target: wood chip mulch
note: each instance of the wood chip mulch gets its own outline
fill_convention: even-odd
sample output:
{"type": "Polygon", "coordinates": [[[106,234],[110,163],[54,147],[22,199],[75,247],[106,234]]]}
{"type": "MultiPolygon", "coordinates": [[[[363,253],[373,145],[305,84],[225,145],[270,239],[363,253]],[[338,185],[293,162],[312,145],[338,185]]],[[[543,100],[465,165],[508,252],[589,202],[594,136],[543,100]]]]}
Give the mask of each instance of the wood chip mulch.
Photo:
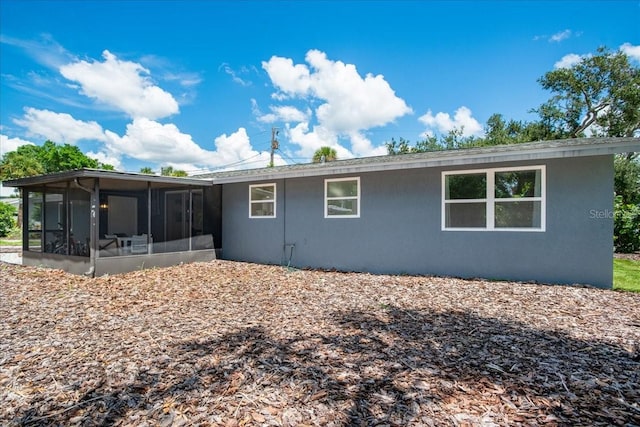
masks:
{"type": "Polygon", "coordinates": [[[213,261],[90,279],[49,269],[0,264],[0,425],[15,426],[472,426],[640,425],[640,295],[576,286],[557,286],[458,279],[289,270],[284,267],[213,261]]]}

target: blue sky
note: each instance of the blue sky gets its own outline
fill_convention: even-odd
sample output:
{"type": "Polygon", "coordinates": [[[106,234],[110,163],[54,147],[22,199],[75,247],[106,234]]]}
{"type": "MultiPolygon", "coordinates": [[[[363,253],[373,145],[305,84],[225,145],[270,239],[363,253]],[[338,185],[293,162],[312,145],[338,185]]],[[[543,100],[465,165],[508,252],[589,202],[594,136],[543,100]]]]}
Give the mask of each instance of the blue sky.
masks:
{"type": "Polygon", "coordinates": [[[137,171],[147,165],[155,170],[168,165],[193,173],[234,168],[263,167],[268,164],[272,126],[279,129],[276,164],[308,162],[316,148],[328,144],[336,149],[340,158],[385,154],[384,141],[401,137],[414,142],[429,134],[447,133],[452,127],[464,127],[465,134],[481,135],[488,116],[499,112],[507,119],[534,120],[530,110],[550,98],[537,81],[543,74],[596,51],[599,46],[624,50],[637,62],[640,58],[640,2],[636,1],[440,1],[56,1],[0,0],[0,130],[3,153],[25,143],[41,144],[46,140],[77,145],[84,152],[123,171],[137,171]]]}

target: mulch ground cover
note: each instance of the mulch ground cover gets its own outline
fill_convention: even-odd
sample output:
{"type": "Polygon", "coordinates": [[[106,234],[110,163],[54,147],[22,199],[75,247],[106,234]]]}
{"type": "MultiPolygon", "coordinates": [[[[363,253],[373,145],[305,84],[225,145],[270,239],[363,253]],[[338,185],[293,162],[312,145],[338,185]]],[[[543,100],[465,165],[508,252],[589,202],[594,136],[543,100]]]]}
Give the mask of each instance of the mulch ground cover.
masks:
{"type": "Polygon", "coordinates": [[[435,426],[640,425],[640,295],[578,286],[557,286],[431,277],[391,276],[332,272],[288,270],[284,267],[213,261],[90,279],[53,270],[0,263],[0,426],[435,426]]]}

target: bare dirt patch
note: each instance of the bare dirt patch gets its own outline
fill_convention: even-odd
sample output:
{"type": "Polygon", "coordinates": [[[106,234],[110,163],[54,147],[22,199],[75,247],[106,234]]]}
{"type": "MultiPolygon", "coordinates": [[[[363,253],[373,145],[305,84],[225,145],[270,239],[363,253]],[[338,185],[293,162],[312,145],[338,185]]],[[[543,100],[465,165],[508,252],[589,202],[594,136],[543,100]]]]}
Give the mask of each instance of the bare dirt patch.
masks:
{"type": "Polygon", "coordinates": [[[640,295],[589,288],[435,278],[288,270],[282,267],[215,261],[92,279],[71,275],[55,270],[0,264],[0,424],[12,426],[59,425],[175,426],[304,425],[336,426],[357,425],[437,426],[446,425],[640,425],[640,295]]]}
{"type": "Polygon", "coordinates": [[[636,261],[640,261],[640,253],[614,253],[614,258],[631,260],[636,261]]]}

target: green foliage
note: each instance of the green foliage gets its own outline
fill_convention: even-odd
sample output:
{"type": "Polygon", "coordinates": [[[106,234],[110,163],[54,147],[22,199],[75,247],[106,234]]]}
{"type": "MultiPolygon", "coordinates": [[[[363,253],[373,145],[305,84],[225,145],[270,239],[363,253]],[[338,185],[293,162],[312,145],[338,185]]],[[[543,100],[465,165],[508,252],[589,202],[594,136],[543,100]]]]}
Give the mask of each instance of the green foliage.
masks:
{"type": "Polygon", "coordinates": [[[549,126],[542,121],[538,122],[524,122],[512,120],[506,122],[503,118],[501,114],[493,114],[487,121],[485,128],[485,137],[479,138],[476,145],[481,146],[489,146],[511,144],[553,139],[553,133],[549,126]]]}
{"type": "Polygon", "coordinates": [[[578,63],[568,68],[560,68],[547,73],[538,80],[543,88],[552,92],[553,96],[536,110],[542,121],[553,130],[552,138],[582,137],[588,129],[597,136],[630,137],[640,131],[640,69],[631,65],[628,56],[622,52],[612,53],[602,46],[595,55],[583,57],[578,63]]]}
{"type": "Polygon", "coordinates": [[[415,145],[411,145],[410,141],[406,140],[402,137],[397,141],[393,138],[385,144],[388,154],[392,155],[418,153],[466,148],[470,148],[475,146],[479,146],[479,139],[474,137],[463,137],[463,129],[454,129],[445,135],[441,135],[440,138],[433,136],[428,136],[424,139],[415,143],[415,145]]]}
{"type": "MultiPolygon", "coordinates": [[[[416,152],[423,152],[421,151],[417,151],[414,146],[410,146],[410,141],[404,139],[404,138],[400,137],[399,141],[396,141],[393,137],[390,142],[385,142],[385,144],[388,154],[391,155],[406,154],[416,152]]],[[[423,150],[426,151],[432,151],[430,150],[423,150]]]]}
{"type": "Polygon", "coordinates": [[[14,228],[16,224],[15,220],[15,216],[17,212],[16,208],[9,204],[0,201],[0,237],[6,237],[14,228]]]}
{"type": "Polygon", "coordinates": [[[16,150],[5,153],[0,164],[0,180],[17,179],[37,175],[45,173],[45,169],[39,159],[39,147],[34,145],[23,145],[16,150]]]}
{"type": "Polygon", "coordinates": [[[616,252],[630,253],[640,250],[640,163],[635,155],[619,155],[615,157],[614,166],[615,173],[614,178],[614,184],[616,195],[614,207],[614,243],[616,252]]]}
{"type": "Polygon", "coordinates": [[[632,253],[640,250],[640,204],[626,203],[623,202],[622,196],[616,196],[614,206],[614,244],[616,252],[625,253],[632,253]]]}
{"type": "Polygon", "coordinates": [[[165,167],[161,167],[161,176],[185,177],[189,176],[188,175],[186,171],[182,170],[175,170],[172,166],[169,166],[165,167]]]}
{"type": "Polygon", "coordinates": [[[113,166],[99,163],[97,160],[87,157],[78,147],[67,144],[60,145],[48,140],[41,146],[29,144],[18,147],[17,150],[5,153],[0,164],[0,179],[17,179],[42,174],[85,168],[97,168],[113,170],[113,166]]]}
{"type": "Polygon", "coordinates": [[[98,161],[87,157],[78,147],[67,144],[62,145],[58,145],[51,141],[46,141],[40,148],[39,159],[45,170],[45,173],[49,173],[84,168],[98,168],[98,161]]]}
{"type": "Polygon", "coordinates": [[[155,175],[155,173],[151,167],[142,167],[139,172],[140,173],[142,174],[155,175]]]}
{"type": "Polygon", "coordinates": [[[636,154],[616,155],[614,162],[614,186],[616,194],[622,197],[622,202],[626,204],[640,204],[640,162],[636,154]]]}
{"type": "Polygon", "coordinates": [[[315,151],[312,159],[313,163],[319,163],[323,161],[323,159],[327,162],[337,160],[337,154],[336,150],[332,148],[327,146],[323,146],[315,151]]]}

